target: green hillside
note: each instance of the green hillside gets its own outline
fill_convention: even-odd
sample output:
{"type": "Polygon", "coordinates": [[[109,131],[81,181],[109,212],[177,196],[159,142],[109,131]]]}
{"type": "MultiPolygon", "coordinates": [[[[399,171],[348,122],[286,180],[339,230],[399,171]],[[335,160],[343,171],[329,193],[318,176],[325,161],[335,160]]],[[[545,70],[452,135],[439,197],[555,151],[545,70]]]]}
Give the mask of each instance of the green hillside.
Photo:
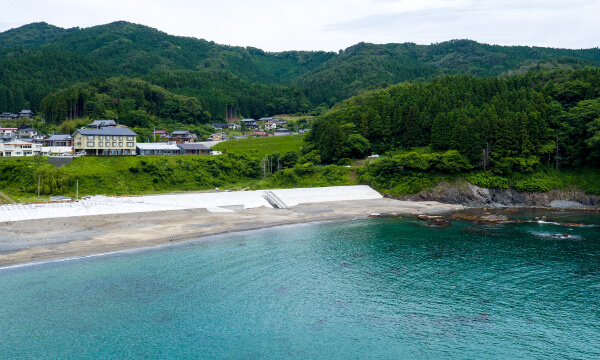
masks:
{"type": "Polygon", "coordinates": [[[15,111],[28,107],[38,112],[45,96],[79,82],[121,76],[139,78],[177,94],[197,97],[215,121],[222,120],[228,111],[243,117],[259,117],[276,113],[316,113],[354,95],[410,80],[427,80],[445,75],[464,74],[479,76],[495,76],[549,68],[576,68],[599,65],[600,49],[577,50],[488,45],[466,40],[456,40],[430,45],[418,45],[411,43],[383,45],[360,43],[337,53],[318,51],[292,51],[273,53],[250,47],[227,46],[201,39],[173,36],[146,26],[121,21],[88,28],[63,29],[44,23],[34,23],[0,33],[0,111],[15,111]]]}

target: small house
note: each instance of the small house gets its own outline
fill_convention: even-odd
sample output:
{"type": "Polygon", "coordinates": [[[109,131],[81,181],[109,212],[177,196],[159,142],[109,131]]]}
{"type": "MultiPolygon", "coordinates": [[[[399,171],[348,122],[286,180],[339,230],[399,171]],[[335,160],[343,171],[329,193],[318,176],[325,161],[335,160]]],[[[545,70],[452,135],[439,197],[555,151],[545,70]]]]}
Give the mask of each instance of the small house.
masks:
{"type": "Polygon", "coordinates": [[[186,144],[179,144],[177,145],[181,151],[181,154],[188,155],[211,155],[213,151],[211,148],[205,146],[205,145],[198,143],[190,143],[186,144]]]}
{"type": "Polygon", "coordinates": [[[136,151],[138,155],[179,155],[181,152],[178,146],[174,144],[170,144],[162,142],[160,143],[138,143],[136,146],[136,151]]]}

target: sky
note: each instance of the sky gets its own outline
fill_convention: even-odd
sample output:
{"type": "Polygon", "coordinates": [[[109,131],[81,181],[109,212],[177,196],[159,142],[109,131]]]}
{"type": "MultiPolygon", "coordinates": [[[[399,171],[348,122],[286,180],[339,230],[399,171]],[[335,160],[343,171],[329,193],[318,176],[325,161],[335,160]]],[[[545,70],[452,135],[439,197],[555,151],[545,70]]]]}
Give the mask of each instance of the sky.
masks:
{"type": "Polygon", "coordinates": [[[596,21],[600,11],[600,0],[301,0],[123,0],[29,0],[13,1],[5,0],[1,7],[0,32],[34,22],[44,22],[64,28],[77,27],[84,28],[122,20],[149,26],[173,35],[195,37],[226,45],[251,46],[273,52],[289,50],[318,50],[335,51],[346,48],[361,41],[378,44],[412,42],[425,45],[455,39],[469,39],[484,43],[503,45],[521,45],[580,49],[600,46],[600,27],[596,21]]]}

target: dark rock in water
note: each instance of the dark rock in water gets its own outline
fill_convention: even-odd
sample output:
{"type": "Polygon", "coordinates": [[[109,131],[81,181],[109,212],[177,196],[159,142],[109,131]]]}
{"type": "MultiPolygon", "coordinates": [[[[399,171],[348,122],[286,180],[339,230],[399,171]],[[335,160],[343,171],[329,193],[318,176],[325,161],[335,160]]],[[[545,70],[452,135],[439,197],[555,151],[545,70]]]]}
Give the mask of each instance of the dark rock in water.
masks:
{"type": "Polygon", "coordinates": [[[488,215],[485,215],[480,217],[479,219],[483,221],[495,222],[502,221],[507,221],[509,220],[507,216],[501,215],[497,215],[492,214],[488,215]]]}
{"type": "Polygon", "coordinates": [[[450,225],[450,224],[443,216],[433,215],[419,215],[416,217],[420,220],[424,221],[428,221],[428,223],[424,226],[431,227],[446,227],[450,225]]]}
{"type": "Polygon", "coordinates": [[[438,219],[442,219],[443,221],[443,216],[435,215],[419,215],[416,217],[420,220],[427,221],[432,221],[438,219]]]}

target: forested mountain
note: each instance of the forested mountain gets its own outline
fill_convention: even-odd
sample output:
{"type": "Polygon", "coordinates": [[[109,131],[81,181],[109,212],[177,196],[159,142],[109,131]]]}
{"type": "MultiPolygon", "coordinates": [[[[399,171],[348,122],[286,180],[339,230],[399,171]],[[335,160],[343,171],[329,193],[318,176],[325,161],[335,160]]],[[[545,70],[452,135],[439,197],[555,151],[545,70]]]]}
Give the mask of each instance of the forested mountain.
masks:
{"type": "MultiPolygon", "coordinates": [[[[428,80],[454,74],[469,74],[477,76],[499,76],[532,69],[593,66],[600,64],[600,49],[579,50],[494,46],[467,40],[455,40],[433,45],[399,44],[378,45],[361,43],[337,53],[317,51],[294,51],[271,53],[250,47],[225,46],[201,39],[173,36],[152,28],[122,21],[96,27],[63,29],[44,23],[35,23],[0,33],[0,111],[17,111],[28,107],[39,113],[43,97],[79,83],[86,87],[99,80],[123,76],[142,79],[175,94],[197,97],[212,121],[222,120],[228,114],[246,117],[257,117],[279,113],[320,113],[338,102],[367,90],[372,90],[409,80],[416,81],[428,80]]],[[[53,121],[61,121],[55,114],[75,114],[67,108],[59,109],[55,105],[53,121]]]]}
{"type": "Polygon", "coordinates": [[[504,79],[496,77],[481,78],[465,75],[440,77],[426,83],[404,83],[368,93],[347,100],[317,120],[308,136],[311,146],[305,146],[304,151],[314,150],[324,162],[338,162],[344,158],[360,158],[370,153],[405,154],[407,150],[418,149],[406,155],[399,155],[396,163],[381,171],[393,173],[412,170],[427,171],[459,171],[476,168],[489,169],[501,174],[531,171],[540,164],[575,167],[600,164],[600,68],[587,68],[580,70],[556,70],[548,72],[529,73],[504,79]],[[446,157],[439,157],[446,151],[446,157]]]}

